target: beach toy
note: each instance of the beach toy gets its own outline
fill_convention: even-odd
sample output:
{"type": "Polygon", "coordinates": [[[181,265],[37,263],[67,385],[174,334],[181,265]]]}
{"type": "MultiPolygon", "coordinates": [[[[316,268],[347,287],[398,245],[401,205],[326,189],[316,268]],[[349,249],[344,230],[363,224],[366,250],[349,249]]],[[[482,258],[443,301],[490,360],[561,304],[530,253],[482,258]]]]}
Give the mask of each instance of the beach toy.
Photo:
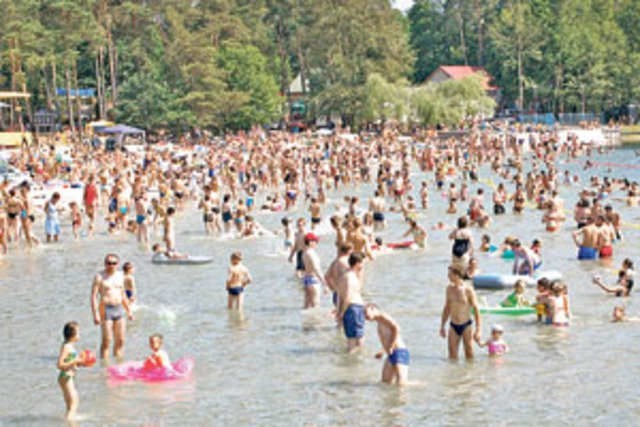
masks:
{"type": "Polygon", "coordinates": [[[86,349],[81,352],[81,355],[84,360],[82,366],[86,367],[90,367],[94,365],[96,362],[96,356],[94,352],[88,349],[86,349]]]}
{"type": "Polygon", "coordinates": [[[509,289],[513,287],[516,281],[523,280],[527,286],[532,287],[536,286],[538,279],[545,278],[551,281],[562,279],[562,274],[557,271],[546,271],[537,273],[534,277],[529,276],[496,274],[481,274],[473,277],[473,284],[475,289],[496,290],[509,289]]]}
{"type": "Polygon", "coordinates": [[[495,307],[480,307],[478,311],[482,314],[502,315],[509,316],[522,316],[527,315],[536,314],[537,311],[535,307],[528,306],[506,307],[497,306],[495,307]]]}
{"type": "Polygon", "coordinates": [[[152,264],[177,265],[198,265],[207,264],[213,262],[214,258],[213,257],[199,256],[189,256],[184,259],[172,259],[168,258],[162,254],[159,256],[152,256],[152,264]]]}
{"type": "Polygon", "coordinates": [[[168,367],[158,367],[144,361],[137,361],[127,362],[117,365],[108,367],[107,371],[111,379],[122,380],[136,380],[150,382],[159,382],[177,380],[187,378],[192,372],[194,365],[194,360],[191,358],[182,358],[174,362],[168,367]]]}
{"type": "Polygon", "coordinates": [[[386,246],[392,249],[407,249],[411,247],[414,243],[414,241],[404,241],[406,242],[402,242],[388,243],[386,246]]]}

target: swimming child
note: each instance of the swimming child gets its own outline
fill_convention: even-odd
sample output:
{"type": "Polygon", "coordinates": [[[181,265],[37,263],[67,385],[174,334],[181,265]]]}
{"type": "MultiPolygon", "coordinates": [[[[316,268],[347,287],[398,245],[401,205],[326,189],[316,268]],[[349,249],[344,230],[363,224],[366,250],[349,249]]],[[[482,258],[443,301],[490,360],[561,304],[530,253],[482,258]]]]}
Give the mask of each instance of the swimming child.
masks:
{"type": "Polygon", "coordinates": [[[239,252],[235,252],[231,254],[230,260],[231,264],[228,270],[228,276],[226,282],[226,289],[228,293],[228,309],[236,308],[238,310],[242,309],[243,301],[243,296],[244,288],[252,282],[252,278],[247,268],[242,263],[242,254],[239,252]]]}
{"type": "Polygon", "coordinates": [[[406,384],[408,377],[408,370],[410,362],[410,354],[400,335],[400,329],[397,323],[387,314],[381,311],[377,305],[368,303],[365,307],[365,320],[377,322],[378,335],[383,349],[374,356],[380,360],[386,352],[387,358],[384,363],[382,373],[382,382],[390,384],[394,383],[400,386],[406,384]]]}
{"type": "Polygon", "coordinates": [[[136,301],[136,290],[135,279],[133,275],[134,271],[134,265],[130,262],[126,262],[123,264],[124,282],[124,287],[126,296],[130,305],[136,301]]]}
{"type": "Polygon", "coordinates": [[[483,343],[479,343],[479,347],[488,347],[489,356],[500,356],[508,352],[509,348],[507,344],[503,339],[503,330],[502,326],[496,324],[491,327],[491,338],[483,343]]]}
{"type": "Polygon", "coordinates": [[[82,354],[78,354],[73,344],[79,340],[79,327],[78,323],[73,321],[65,324],[63,330],[64,342],[61,347],[57,363],[57,367],[60,371],[58,377],[58,383],[62,391],[66,406],[66,412],[65,419],[70,420],[75,418],[77,409],[79,402],[79,398],[75,383],[76,368],[83,365],[84,361],[82,354]]]}
{"type": "Polygon", "coordinates": [[[514,291],[510,294],[499,304],[503,307],[514,307],[527,306],[529,305],[528,301],[524,298],[525,288],[525,282],[522,280],[517,280],[514,285],[514,291]]]}
{"type": "Polygon", "coordinates": [[[497,249],[495,246],[491,245],[491,238],[488,234],[484,234],[481,239],[481,245],[479,249],[480,252],[493,252],[497,249]]]}
{"type": "Polygon", "coordinates": [[[170,360],[168,355],[166,351],[162,349],[163,341],[163,337],[160,333],[155,333],[149,337],[149,345],[153,353],[145,359],[144,364],[144,368],[149,369],[153,369],[170,367],[170,360]]]}

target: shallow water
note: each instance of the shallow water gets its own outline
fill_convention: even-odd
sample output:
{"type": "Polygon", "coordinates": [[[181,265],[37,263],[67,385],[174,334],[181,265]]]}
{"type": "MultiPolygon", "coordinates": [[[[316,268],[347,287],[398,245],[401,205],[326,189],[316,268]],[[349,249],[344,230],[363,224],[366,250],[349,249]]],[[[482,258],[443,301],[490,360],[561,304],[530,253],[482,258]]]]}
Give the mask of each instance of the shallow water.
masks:
{"type": "MultiPolygon", "coordinates": [[[[239,241],[203,237],[198,213],[187,213],[178,219],[178,244],[184,252],[216,256],[216,263],[204,266],[153,266],[131,237],[103,235],[71,242],[68,228],[64,228],[66,242],[34,250],[30,256],[17,249],[0,261],[1,378],[0,425],[61,425],[64,405],[56,380],[55,364],[63,323],[73,319],[81,322],[80,348],[98,349],[99,329],[93,325],[89,303],[91,281],[106,252],[113,251],[135,264],[140,298],[143,305],[129,326],[126,359],[141,359],[148,354],[147,337],[153,332],[163,332],[170,357],[193,356],[197,362],[192,380],[164,384],[110,383],[103,368],[81,369],[78,375],[81,425],[465,425],[556,424],[577,425],[637,425],[640,408],[637,386],[640,324],[609,324],[610,311],[619,300],[603,295],[589,280],[598,271],[611,283],[616,277],[597,262],[578,263],[569,233],[573,223],[558,235],[545,234],[539,212],[529,210],[523,217],[502,216],[487,230],[496,242],[513,233],[527,243],[538,236],[544,238],[544,268],[561,270],[569,287],[574,318],[571,328],[557,329],[533,324],[531,319],[484,317],[484,337],[491,323],[501,322],[512,352],[500,359],[490,359],[479,349],[474,363],[446,361],[446,342],[437,336],[450,249],[445,232],[430,231],[429,249],[384,255],[367,267],[365,299],[378,303],[398,321],[412,357],[410,379],[416,383],[400,390],[378,384],[382,362],[372,357],[379,349],[374,328],[368,324],[365,348],[361,355],[349,356],[344,353],[344,340],[328,316],[329,298],[323,298],[323,309],[310,314],[301,312],[302,293],[276,237],[239,241]],[[241,249],[255,282],[247,289],[243,316],[227,313],[224,286],[228,254],[241,249]]],[[[613,268],[627,255],[639,262],[638,227],[627,227],[624,242],[616,244],[613,268]]],[[[419,221],[427,227],[444,218],[451,225],[457,216],[444,216],[445,201],[432,189],[430,210],[419,221]]],[[[480,266],[484,272],[510,272],[509,262],[480,256],[480,266]]],[[[385,241],[397,241],[406,228],[398,215],[390,214],[390,228],[384,233],[385,241]]],[[[623,149],[599,159],[619,163],[640,163],[631,150],[623,149]]],[[[333,236],[327,236],[319,245],[324,268],[331,261],[333,236]]],[[[258,214],[256,218],[269,229],[278,230],[281,214],[258,214]]],[[[627,222],[640,224],[640,212],[614,202],[627,222]]],[[[614,175],[640,180],[640,169],[619,169],[614,175]]],[[[575,188],[561,188],[568,208],[575,204],[575,188]]],[[[481,293],[491,303],[497,303],[506,292],[481,293]]],[[[626,302],[629,315],[640,316],[640,307],[631,300],[626,302]]],[[[365,201],[371,189],[366,187],[357,191],[365,201]]],[[[580,166],[574,163],[565,166],[578,172],[580,166]]],[[[476,243],[485,231],[475,230],[476,243]]],[[[413,179],[416,186],[423,177],[417,173],[413,179]]],[[[607,173],[602,168],[588,173],[607,173]]]]}

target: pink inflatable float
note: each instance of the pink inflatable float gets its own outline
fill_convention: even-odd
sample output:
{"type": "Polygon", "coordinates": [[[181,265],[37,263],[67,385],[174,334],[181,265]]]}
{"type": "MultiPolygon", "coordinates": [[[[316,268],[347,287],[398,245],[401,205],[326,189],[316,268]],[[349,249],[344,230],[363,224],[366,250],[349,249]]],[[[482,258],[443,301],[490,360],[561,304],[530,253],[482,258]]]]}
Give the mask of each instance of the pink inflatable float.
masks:
{"type": "Polygon", "coordinates": [[[182,358],[172,363],[170,367],[157,367],[151,366],[143,361],[126,362],[118,365],[108,367],[107,370],[111,379],[122,380],[136,380],[152,382],[157,382],[184,379],[190,375],[194,365],[194,360],[191,358],[182,358]]]}

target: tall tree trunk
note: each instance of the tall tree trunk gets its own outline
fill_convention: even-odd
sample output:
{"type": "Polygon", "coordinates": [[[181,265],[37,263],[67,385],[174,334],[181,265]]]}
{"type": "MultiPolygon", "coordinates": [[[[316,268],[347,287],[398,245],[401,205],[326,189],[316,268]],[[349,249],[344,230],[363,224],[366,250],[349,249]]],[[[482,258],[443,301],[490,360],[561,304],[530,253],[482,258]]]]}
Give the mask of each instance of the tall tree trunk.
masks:
{"type": "Polygon", "coordinates": [[[524,109],[524,87],[522,67],[522,50],[520,44],[518,44],[517,58],[518,80],[518,87],[519,91],[518,100],[518,106],[521,111],[524,109]]]}
{"type": "MultiPolygon", "coordinates": [[[[15,77],[16,71],[16,60],[14,52],[15,44],[15,39],[12,38],[8,40],[9,54],[11,74],[11,91],[16,91],[16,82],[15,77]]],[[[16,102],[14,98],[11,98],[10,103],[10,127],[13,128],[14,124],[15,115],[16,107],[16,102]]]]}
{"type": "Polygon", "coordinates": [[[80,140],[82,140],[83,136],[82,113],[82,108],[81,99],[79,91],[77,67],[77,61],[78,60],[74,59],[73,64],[73,80],[76,93],[75,99],[76,101],[77,114],[78,118],[77,120],[79,136],[80,140]]]}
{"type": "Polygon", "coordinates": [[[100,121],[103,117],[103,105],[102,101],[103,97],[102,90],[102,86],[100,72],[99,53],[95,59],[95,66],[96,88],[97,92],[98,112],[98,118],[100,121]]]}
{"type": "Polygon", "coordinates": [[[110,28],[107,32],[108,49],[109,63],[111,79],[112,105],[112,107],[116,107],[117,97],[117,77],[116,79],[117,65],[116,50],[113,42],[112,35],[110,28]]]}
{"type": "Polygon", "coordinates": [[[67,108],[68,112],[69,124],[71,128],[71,132],[72,138],[75,142],[76,136],[76,132],[74,122],[73,110],[71,98],[71,84],[70,71],[67,63],[65,66],[65,78],[66,96],[67,108]]]}

